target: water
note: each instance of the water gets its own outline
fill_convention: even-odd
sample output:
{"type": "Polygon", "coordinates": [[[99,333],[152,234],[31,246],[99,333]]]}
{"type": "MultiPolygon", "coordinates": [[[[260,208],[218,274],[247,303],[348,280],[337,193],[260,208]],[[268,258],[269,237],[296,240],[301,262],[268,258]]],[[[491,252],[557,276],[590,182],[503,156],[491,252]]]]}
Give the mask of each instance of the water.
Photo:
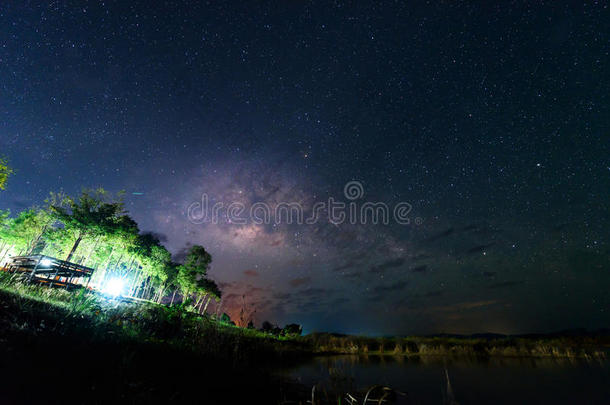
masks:
{"type": "Polygon", "coordinates": [[[483,359],[450,359],[438,357],[427,357],[415,358],[392,356],[346,356],[319,357],[286,372],[286,375],[307,386],[320,383],[328,389],[335,389],[341,392],[361,390],[376,384],[383,384],[406,393],[408,400],[399,402],[409,404],[447,404],[446,368],[455,400],[462,405],[495,404],[610,404],[610,361],[560,359],[505,358],[483,359]]]}

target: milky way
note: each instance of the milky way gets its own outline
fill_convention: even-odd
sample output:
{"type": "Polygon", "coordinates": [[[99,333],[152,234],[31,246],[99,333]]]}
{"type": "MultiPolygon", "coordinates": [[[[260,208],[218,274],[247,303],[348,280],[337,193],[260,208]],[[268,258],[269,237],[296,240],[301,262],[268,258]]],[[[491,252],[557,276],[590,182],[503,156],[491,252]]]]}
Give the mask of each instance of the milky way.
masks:
{"type": "Polygon", "coordinates": [[[213,4],[109,2],[79,5],[57,1],[45,6],[4,1],[0,6],[0,155],[8,157],[16,172],[0,197],[0,208],[20,209],[42,202],[51,190],[77,193],[81,187],[101,186],[111,190],[126,190],[127,207],[142,229],[157,232],[178,259],[188,244],[203,244],[213,255],[212,275],[224,289],[223,308],[235,317],[245,304],[257,322],[302,323],[305,329],[377,334],[448,332],[534,332],[576,327],[601,328],[610,320],[609,270],[610,122],[609,16],[606,5],[524,5],[408,4],[285,2],[270,4],[213,4]],[[215,202],[253,204],[299,203],[310,214],[315,204],[332,198],[348,203],[343,186],[352,180],[362,185],[363,195],[354,202],[409,203],[409,224],[335,223],[324,219],[312,224],[211,222],[195,223],[187,217],[188,208],[205,194],[215,202]]]}

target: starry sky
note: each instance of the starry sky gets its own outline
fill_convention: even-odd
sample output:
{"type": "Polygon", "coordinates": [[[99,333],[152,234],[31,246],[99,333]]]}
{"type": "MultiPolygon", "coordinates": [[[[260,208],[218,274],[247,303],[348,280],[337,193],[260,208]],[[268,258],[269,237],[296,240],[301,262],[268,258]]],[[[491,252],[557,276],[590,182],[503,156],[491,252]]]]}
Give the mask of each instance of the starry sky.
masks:
{"type": "Polygon", "coordinates": [[[51,190],[77,194],[81,188],[101,186],[111,191],[126,190],[126,206],[143,231],[155,231],[178,259],[190,244],[202,244],[214,255],[210,274],[224,290],[223,309],[234,317],[245,307],[257,322],[302,323],[306,331],[385,334],[504,332],[542,332],[577,327],[594,329],[610,326],[610,191],[610,14],[606,3],[437,1],[355,2],[289,1],[265,2],[7,1],[0,3],[0,155],[7,157],[16,172],[0,197],[0,207],[16,211],[43,202],[51,190]],[[344,185],[353,180],[362,184],[364,194],[357,202],[410,203],[411,224],[335,223],[321,220],[314,224],[209,222],[196,224],[187,217],[187,208],[206,194],[215,202],[265,203],[298,202],[309,212],[317,201],[345,200],[344,185]]]}

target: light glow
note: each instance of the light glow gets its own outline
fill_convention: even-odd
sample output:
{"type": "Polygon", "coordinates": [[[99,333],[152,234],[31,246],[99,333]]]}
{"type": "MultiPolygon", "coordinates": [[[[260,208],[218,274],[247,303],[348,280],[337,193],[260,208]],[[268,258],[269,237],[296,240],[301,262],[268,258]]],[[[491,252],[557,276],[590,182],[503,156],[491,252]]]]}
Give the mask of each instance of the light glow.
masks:
{"type": "Polygon", "coordinates": [[[112,278],[106,282],[102,290],[103,293],[111,296],[116,297],[122,295],[125,285],[124,280],[120,278],[112,278]]]}
{"type": "Polygon", "coordinates": [[[47,258],[43,258],[40,262],[39,265],[43,267],[50,267],[53,261],[47,258]]]}

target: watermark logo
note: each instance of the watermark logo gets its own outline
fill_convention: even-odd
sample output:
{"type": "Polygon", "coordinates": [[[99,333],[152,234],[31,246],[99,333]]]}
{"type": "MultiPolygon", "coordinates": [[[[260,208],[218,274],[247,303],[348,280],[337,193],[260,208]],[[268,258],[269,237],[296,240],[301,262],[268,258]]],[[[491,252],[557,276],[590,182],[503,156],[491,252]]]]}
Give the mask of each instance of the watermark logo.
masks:
{"type": "Polygon", "coordinates": [[[350,181],[342,188],[345,200],[336,200],[331,196],[325,201],[318,201],[306,206],[298,202],[285,201],[272,203],[258,202],[247,204],[238,201],[228,202],[217,201],[211,204],[208,194],[202,194],[201,200],[191,203],[187,209],[187,216],[189,221],[194,224],[214,223],[212,224],[225,223],[243,225],[250,223],[262,225],[267,224],[315,224],[324,221],[337,226],[341,224],[380,224],[419,225],[423,223],[422,217],[411,217],[412,205],[407,202],[401,202],[391,205],[384,202],[363,200],[365,194],[363,184],[358,181],[350,181]]]}
{"type": "Polygon", "coordinates": [[[364,188],[361,182],[355,181],[349,181],[344,187],[344,196],[349,200],[356,200],[362,198],[364,195],[364,188]]]}

